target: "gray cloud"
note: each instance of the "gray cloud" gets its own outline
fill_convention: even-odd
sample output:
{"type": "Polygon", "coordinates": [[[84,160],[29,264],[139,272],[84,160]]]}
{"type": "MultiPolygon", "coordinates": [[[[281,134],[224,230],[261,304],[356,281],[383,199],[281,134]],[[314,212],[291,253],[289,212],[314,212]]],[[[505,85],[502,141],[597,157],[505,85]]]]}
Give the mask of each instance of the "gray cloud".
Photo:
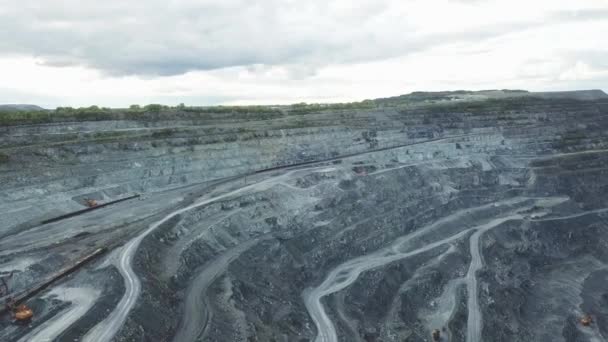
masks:
{"type": "MultiPolygon", "coordinates": [[[[44,64],[53,66],[86,65],[113,75],[175,75],[194,70],[208,70],[234,66],[300,64],[292,73],[295,78],[314,75],[314,66],[327,64],[375,60],[394,57],[448,43],[480,40],[546,23],[528,22],[480,28],[474,31],[464,32],[425,34],[408,24],[408,17],[402,13],[392,13],[387,2],[369,1],[359,7],[337,10],[333,9],[334,2],[314,0],[307,1],[281,0],[252,1],[246,0],[198,1],[194,0],[100,1],[64,0],[0,0],[0,54],[13,54],[32,55],[41,59],[44,64]]],[[[554,21],[597,19],[597,12],[555,14],[554,21]]]]}
{"type": "Polygon", "coordinates": [[[364,32],[350,29],[356,20],[365,20],[360,13],[352,13],[348,17],[311,20],[323,16],[324,4],[304,5],[276,0],[257,2],[234,0],[212,3],[205,1],[165,1],[153,0],[144,2],[108,1],[89,2],[85,6],[80,0],[49,1],[25,0],[19,3],[3,1],[4,12],[0,12],[0,52],[34,55],[44,59],[46,64],[56,66],[83,64],[115,74],[150,74],[169,75],[183,73],[190,70],[206,70],[232,66],[256,64],[273,64],[325,57],[327,52],[350,49],[353,55],[361,54],[362,49],[348,47],[355,41],[364,42],[364,32]]]}

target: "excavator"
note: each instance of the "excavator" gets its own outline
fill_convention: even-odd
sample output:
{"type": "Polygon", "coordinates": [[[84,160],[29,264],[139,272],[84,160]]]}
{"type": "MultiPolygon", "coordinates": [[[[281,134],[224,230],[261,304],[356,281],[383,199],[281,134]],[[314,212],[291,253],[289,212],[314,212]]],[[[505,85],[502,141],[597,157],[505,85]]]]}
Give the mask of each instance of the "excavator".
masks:
{"type": "Polygon", "coordinates": [[[94,199],[86,199],[86,204],[89,208],[93,208],[97,206],[98,206],[98,202],[94,199]]]}
{"type": "MultiPolygon", "coordinates": [[[[12,316],[16,323],[28,323],[32,318],[34,314],[33,310],[24,304],[18,305],[15,302],[12,297],[7,297],[6,302],[6,310],[12,314],[12,316]]],[[[11,278],[13,274],[12,272],[6,277],[0,277],[0,298],[4,297],[9,295],[9,288],[7,284],[6,278],[11,278]]]]}

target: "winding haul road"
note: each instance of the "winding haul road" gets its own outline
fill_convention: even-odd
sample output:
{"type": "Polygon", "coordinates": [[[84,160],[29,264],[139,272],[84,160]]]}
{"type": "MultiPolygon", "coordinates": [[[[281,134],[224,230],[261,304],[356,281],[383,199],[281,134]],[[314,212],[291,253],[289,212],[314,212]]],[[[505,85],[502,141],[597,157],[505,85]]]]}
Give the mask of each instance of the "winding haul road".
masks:
{"type": "Polygon", "coordinates": [[[522,214],[515,214],[510,216],[495,219],[488,223],[478,227],[476,231],[470,238],[470,246],[471,262],[465,279],[465,283],[467,287],[467,306],[468,310],[466,342],[477,342],[481,341],[481,336],[482,316],[478,301],[478,288],[476,275],[477,271],[483,267],[480,249],[480,238],[483,233],[509,220],[523,219],[522,214]]]}
{"type": "Polygon", "coordinates": [[[131,311],[139,297],[141,290],[141,282],[132,267],[132,263],[134,255],[142,241],[146,237],[161,225],[178,215],[193,209],[198,208],[228,197],[236,195],[249,190],[258,191],[262,191],[268,189],[281,179],[288,176],[291,172],[290,172],[249,185],[234,190],[196,203],[173,212],[169,214],[159,221],[153,224],[141,234],[131,240],[125,245],[120,250],[117,257],[113,262],[118,269],[124,280],[125,292],[119,303],[109,315],[104,320],[99,323],[83,337],[83,342],[103,342],[110,341],[123,326],[130,311],[131,311]]]}
{"type": "MultiPolygon", "coordinates": [[[[338,342],[336,330],[331,320],[328,316],[321,301],[323,297],[342,290],[352,284],[365,271],[385,265],[394,261],[411,257],[455,241],[473,232],[470,238],[471,263],[464,281],[467,287],[468,303],[467,342],[481,342],[482,316],[478,301],[476,272],[482,268],[483,264],[480,249],[480,238],[485,232],[510,220],[524,219],[524,215],[515,212],[530,208],[534,205],[552,206],[567,200],[563,198],[547,198],[545,199],[536,199],[533,204],[523,207],[514,208],[504,215],[481,225],[465,229],[446,238],[433,242],[409,252],[397,252],[405,245],[414,238],[430,231],[435,230],[440,226],[466,213],[487,209],[489,205],[467,210],[462,210],[444,218],[413,233],[398,239],[390,246],[373,253],[350,260],[333,269],[318,287],[306,290],[302,293],[305,305],[317,329],[316,342],[338,342]]],[[[523,202],[527,198],[519,198],[502,202],[497,204],[512,204],[523,202]]]]}
{"type": "Polygon", "coordinates": [[[239,257],[244,252],[256,244],[263,239],[253,239],[238,245],[228,250],[218,257],[206,265],[204,265],[202,270],[188,287],[186,298],[184,302],[185,306],[177,332],[173,339],[174,342],[196,341],[204,332],[210,319],[211,313],[208,307],[206,295],[207,289],[226,269],[232,261],[239,257]]]}
{"type": "Polygon", "coordinates": [[[355,259],[341,265],[332,271],[321,285],[314,289],[304,292],[305,305],[317,327],[318,333],[315,341],[320,342],[337,342],[337,336],[335,328],[333,324],[327,315],[321,303],[321,298],[328,295],[339,291],[345,288],[354,282],[360,274],[368,270],[379,267],[394,261],[417,255],[458,239],[466,235],[470,230],[465,230],[448,238],[432,243],[426,246],[408,253],[390,254],[382,253],[379,255],[375,253],[371,255],[355,259]]]}

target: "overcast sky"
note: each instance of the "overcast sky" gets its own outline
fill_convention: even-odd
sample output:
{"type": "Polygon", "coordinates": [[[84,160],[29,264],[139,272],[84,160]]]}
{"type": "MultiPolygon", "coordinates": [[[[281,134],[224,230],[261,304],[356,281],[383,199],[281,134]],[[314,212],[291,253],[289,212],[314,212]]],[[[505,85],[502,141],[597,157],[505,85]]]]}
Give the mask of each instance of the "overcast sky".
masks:
{"type": "Polygon", "coordinates": [[[390,96],[421,90],[492,89],[512,88],[533,90],[608,89],[608,0],[211,0],[0,0],[0,103],[33,103],[47,107],[100,105],[113,107],[152,103],[199,105],[351,101],[390,96]]]}

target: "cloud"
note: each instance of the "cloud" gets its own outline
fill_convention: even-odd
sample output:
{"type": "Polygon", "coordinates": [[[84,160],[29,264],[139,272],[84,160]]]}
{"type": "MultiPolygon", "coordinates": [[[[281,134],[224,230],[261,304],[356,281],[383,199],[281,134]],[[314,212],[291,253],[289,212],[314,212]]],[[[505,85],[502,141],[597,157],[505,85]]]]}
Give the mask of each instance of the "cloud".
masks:
{"type": "Polygon", "coordinates": [[[134,103],[154,103],[202,105],[353,101],[401,94],[419,90],[510,88],[537,90],[561,90],[581,88],[605,88],[608,83],[608,47],[605,43],[605,34],[608,30],[608,5],[605,1],[587,0],[353,0],[154,0],[138,1],[116,0],[95,1],[69,0],[0,0],[0,103],[28,102],[50,107],[99,105],[124,107],[134,103]]]}
{"type": "Polygon", "coordinates": [[[111,75],[152,75],[165,76],[183,74],[191,71],[255,65],[292,65],[291,74],[295,79],[315,75],[315,69],[325,65],[382,60],[406,55],[454,42],[474,42],[557,21],[599,20],[603,16],[593,1],[578,1],[576,7],[564,1],[540,1],[545,7],[522,1],[483,1],[411,0],[407,1],[387,0],[311,0],[307,1],[285,0],[250,1],[246,0],[160,0],[134,1],[116,0],[94,1],[70,0],[0,0],[0,54],[34,56],[47,66],[83,65],[111,75]]]}
{"type": "Polygon", "coordinates": [[[600,70],[602,69],[596,69],[588,64],[582,61],[577,61],[574,65],[563,72],[559,76],[559,80],[570,81],[595,80],[596,79],[606,79],[608,76],[608,69],[600,70]]]}

